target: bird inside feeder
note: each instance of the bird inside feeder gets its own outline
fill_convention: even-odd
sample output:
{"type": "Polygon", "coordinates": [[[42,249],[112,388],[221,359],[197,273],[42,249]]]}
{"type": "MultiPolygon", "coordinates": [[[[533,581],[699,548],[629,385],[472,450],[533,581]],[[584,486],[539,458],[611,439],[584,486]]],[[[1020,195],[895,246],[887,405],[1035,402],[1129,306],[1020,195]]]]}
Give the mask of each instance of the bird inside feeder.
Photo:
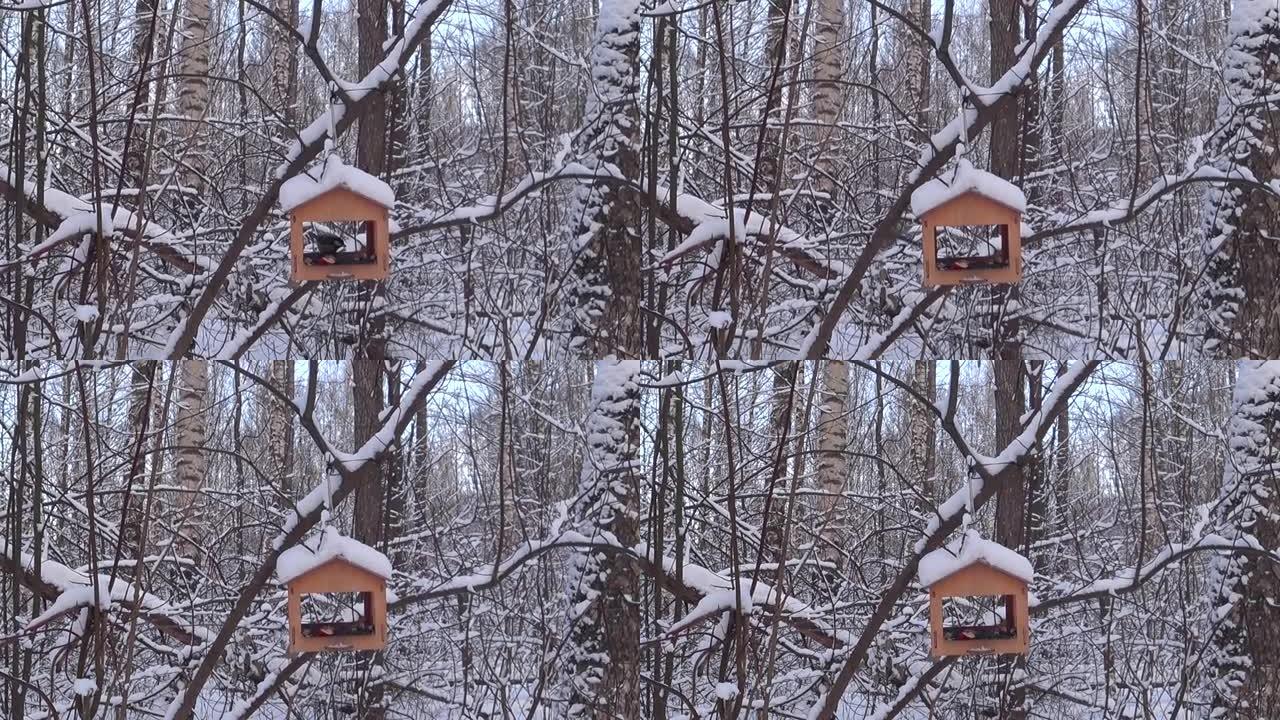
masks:
{"type": "Polygon", "coordinates": [[[372,619],[375,611],[374,592],[360,592],[332,593],[309,593],[301,595],[301,636],[308,638],[325,638],[374,635],[376,627],[372,619]]]}
{"type": "Polygon", "coordinates": [[[374,248],[374,238],[377,232],[376,223],[369,221],[358,223],[342,222],[320,223],[306,223],[304,234],[306,249],[303,256],[305,265],[342,266],[359,265],[376,263],[377,257],[374,248]]]}
{"type": "Polygon", "coordinates": [[[374,280],[387,278],[389,270],[390,209],[395,205],[394,192],[386,183],[356,168],[345,165],[333,154],[322,165],[291,178],[280,187],[280,205],[290,216],[290,242],[292,278],[295,282],[343,279],[374,280]]]}
{"type": "Polygon", "coordinates": [[[335,529],[327,527],[320,537],[288,549],[277,560],[277,578],[288,590],[289,652],[295,654],[302,652],[378,650],[385,646],[388,634],[386,584],[392,573],[391,563],[384,554],[351,538],[342,535],[335,529]]]}
{"type": "Polygon", "coordinates": [[[975,531],[967,531],[960,539],[923,557],[918,568],[918,579],[930,594],[931,654],[937,657],[977,654],[1025,654],[1029,648],[1029,621],[1028,586],[1034,578],[1033,567],[1025,557],[1001,545],[984,539],[975,531]]]}
{"type": "Polygon", "coordinates": [[[953,285],[979,282],[1009,284],[1020,282],[1022,268],[1021,245],[1021,217],[1027,201],[1021,190],[1004,179],[973,167],[967,160],[961,159],[955,169],[920,186],[911,196],[912,211],[921,222],[925,286],[953,285]]]}

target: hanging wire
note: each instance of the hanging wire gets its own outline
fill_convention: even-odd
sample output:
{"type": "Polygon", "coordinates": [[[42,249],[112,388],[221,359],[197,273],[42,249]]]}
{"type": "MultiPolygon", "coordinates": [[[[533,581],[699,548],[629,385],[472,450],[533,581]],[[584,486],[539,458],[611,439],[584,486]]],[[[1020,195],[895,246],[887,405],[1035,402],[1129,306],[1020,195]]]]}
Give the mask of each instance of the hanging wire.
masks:
{"type": "Polygon", "coordinates": [[[966,501],[965,512],[962,518],[962,523],[964,534],[967,535],[974,511],[973,482],[977,474],[976,466],[971,460],[965,480],[966,484],[966,501]]]}
{"type": "Polygon", "coordinates": [[[336,82],[331,81],[329,85],[330,93],[329,101],[327,110],[328,123],[329,127],[325,147],[328,156],[332,156],[336,149],[336,124],[334,118],[334,105],[341,100],[336,82]]]}
{"type": "Polygon", "coordinates": [[[316,550],[322,545],[330,524],[333,520],[333,478],[337,473],[335,465],[336,459],[329,457],[324,475],[324,509],[322,510],[320,523],[321,527],[320,539],[316,550]]]}

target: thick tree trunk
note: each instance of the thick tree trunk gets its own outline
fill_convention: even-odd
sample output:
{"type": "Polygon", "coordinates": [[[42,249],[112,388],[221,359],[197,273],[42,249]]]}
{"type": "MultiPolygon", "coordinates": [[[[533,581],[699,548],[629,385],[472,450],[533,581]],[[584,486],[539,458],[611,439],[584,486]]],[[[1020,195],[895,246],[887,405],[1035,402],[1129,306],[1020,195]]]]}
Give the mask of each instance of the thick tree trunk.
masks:
{"type": "MultiPolygon", "coordinates": [[[[148,543],[141,533],[145,523],[143,512],[147,487],[146,478],[147,458],[145,437],[138,437],[134,439],[137,456],[131,459],[126,480],[127,489],[125,497],[127,509],[121,529],[122,539],[121,557],[136,561],[148,553],[148,543]]],[[[151,412],[159,394],[155,386],[157,363],[153,361],[139,361],[132,366],[129,400],[128,426],[133,433],[143,433],[149,429],[151,412]]],[[[133,573],[139,572],[135,566],[133,573]]]]}
{"type": "Polygon", "coordinates": [[[128,98],[129,105],[124,111],[133,116],[133,122],[128,125],[130,136],[126,138],[124,145],[128,148],[125,160],[126,184],[135,185],[141,180],[146,154],[145,143],[141,140],[146,134],[142,132],[143,124],[138,120],[148,114],[151,100],[151,81],[147,73],[154,56],[154,40],[160,28],[157,15],[157,0],[136,0],[131,54],[133,63],[137,66],[137,92],[128,98]]]}
{"type": "MultiPolygon", "coordinates": [[[[383,383],[383,357],[380,352],[376,357],[369,354],[358,354],[351,362],[354,417],[353,435],[354,447],[359,448],[378,431],[384,406],[383,383]]],[[[364,544],[385,550],[384,496],[385,496],[383,469],[380,462],[370,461],[362,466],[357,476],[352,526],[353,536],[364,544]]],[[[381,720],[386,717],[384,690],[380,674],[370,672],[358,702],[358,715],[363,720],[381,720]]],[[[361,665],[375,666],[381,663],[381,653],[372,657],[361,656],[361,665]]]]}
{"type": "MultiPolygon", "coordinates": [[[[565,655],[570,695],[567,716],[571,718],[639,720],[640,716],[640,583],[636,564],[623,553],[599,553],[584,549],[575,552],[572,562],[573,573],[570,588],[571,625],[565,655]]],[[[633,547],[639,540],[639,476],[637,466],[640,446],[639,361],[598,361],[586,431],[588,446],[581,473],[578,518],[581,533],[591,538],[608,537],[624,547],[633,547]]]]}
{"type": "Polygon", "coordinates": [[[766,499],[762,533],[762,563],[780,563],[785,561],[787,549],[783,544],[787,487],[786,469],[790,454],[788,451],[794,440],[793,420],[795,416],[796,396],[795,389],[798,377],[799,362],[785,361],[777,366],[773,375],[772,386],[770,427],[772,432],[772,442],[768,448],[770,472],[764,490],[766,499]]]}
{"type": "Polygon", "coordinates": [[[767,0],[768,10],[763,68],[765,72],[763,83],[766,90],[766,100],[762,115],[763,139],[761,155],[757,160],[759,177],[765,193],[772,193],[777,188],[782,160],[779,140],[784,116],[782,99],[784,85],[782,78],[786,66],[788,45],[787,36],[790,30],[789,17],[792,11],[792,0],[767,0]]]}
{"type": "MultiPolygon", "coordinates": [[[[636,192],[617,184],[586,181],[576,186],[566,215],[569,225],[568,248],[572,261],[572,279],[569,291],[574,306],[570,342],[572,348],[597,356],[639,357],[642,350],[642,326],[639,313],[642,297],[640,214],[636,192]]],[[[594,85],[590,91],[584,127],[579,136],[579,163],[593,169],[613,165],[624,177],[639,177],[640,165],[636,144],[639,115],[635,96],[638,79],[637,61],[640,41],[639,0],[602,0],[591,58],[591,75],[594,85]]]]}
{"type": "MultiPolygon", "coordinates": [[[[374,93],[369,107],[359,121],[356,162],[361,169],[375,176],[381,176],[385,168],[387,132],[387,107],[385,98],[382,93],[374,93]]],[[[357,30],[358,40],[358,70],[361,77],[371,71],[384,57],[383,45],[387,37],[387,0],[358,0],[357,30]]]]}
{"type": "MultiPolygon", "coordinates": [[[[293,411],[282,402],[270,397],[267,402],[267,444],[271,466],[268,471],[276,477],[282,507],[288,507],[294,499],[293,455],[294,443],[293,411]]],[[[294,366],[292,360],[273,360],[270,364],[270,385],[292,399],[294,387],[294,366]]]]}
{"type": "MultiPolygon", "coordinates": [[[[989,80],[993,82],[999,78],[1014,64],[1016,57],[1015,50],[1022,38],[1020,32],[1020,17],[1023,5],[1017,0],[989,0],[989,27],[990,47],[989,80]]],[[[991,123],[990,148],[990,172],[1006,179],[1015,178],[1019,173],[1018,163],[1020,154],[1019,100],[1015,95],[991,123]]]]}
{"type": "MultiPolygon", "coordinates": [[[[1024,390],[1022,361],[1013,359],[998,359],[993,362],[995,397],[995,448],[1004,448],[1017,437],[1021,429],[1021,417],[1026,411],[1026,399],[1024,390]]],[[[1019,466],[997,492],[996,523],[996,542],[1020,552],[1024,550],[1027,537],[1025,531],[1026,488],[1023,468],[1019,466]]]]}
{"type": "MultiPolygon", "coordinates": [[[[936,425],[934,413],[919,402],[912,402],[909,409],[908,432],[910,442],[907,481],[916,484],[919,494],[915,501],[916,511],[922,514],[931,509],[936,499],[936,425]]],[[[936,366],[934,361],[913,361],[912,368],[911,388],[931,403],[936,402],[936,366]]]]}
{"type": "MultiPolygon", "coordinates": [[[[386,357],[385,320],[381,314],[372,312],[372,317],[362,325],[356,340],[351,367],[353,382],[354,428],[353,438],[358,448],[379,429],[384,406],[384,369],[386,357]]],[[[386,489],[382,463],[368,462],[361,468],[355,494],[353,533],[356,539],[370,546],[386,549],[386,489]]],[[[384,176],[387,169],[387,103],[383,93],[376,93],[357,125],[356,165],[373,176],[384,176]]],[[[357,0],[358,71],[362,78],[384,58],[384,46],[387,36],[387,0],[357,0]]],[[[359,659],[367,679],[360,689],[357,711],[362,720],[383,720],[388,714],[381,669],[382,655],[378,653],[359,659]]],[[[386,290],[382,281],[360,281],[357,293],[361,306],[372,309],[386,290]]]]}
{"type": "MultiPolygon", "coordinates": [[[[1210,561],[1207,585],[1209,627],[1206,655],[1211,694],[1210,719],[1244,718],[1260,720],[1273,717],[1274,709],[1280,705],[1280,574],[1275,563],[1250,555],[1222,552],[1210,561]]],[[[1280,459],[1280,362],[1240,362],[1231,416],[1228,426],[1229,448],[1219,500],[1214,512],[1217,533],[1226,539],[1272,550],[1280,547],[1277,494],[1280,487],[1274,466],[1280,459]]]]}
{"type": "MultiPolygon", "coordinates": [[[[365,356],[358,356],[351,361],[352,381],[352,397],[354,410],[353,443],[357,448],[374,435],[381,426],[380,417],[384,409],[383,378],[383,363],[381,358],[375,359],[365,356]]],[[[382,468],[380,462],[369,462],[364,464],[359,472],[359,480],[356,486],[353,528],[355,538],[366,544],[376,547],[381,546],[384,537],[383,508],[384,493],[382,468]]]]}
{"type": "MultiPolygon", "coordinates": [[[[1204,301],[1207,307],[1206,351],[1229,357],[1280,357],[1280,282],[1280,253],[1276,253],[1276,238],[1280,237],[1280,198],[1260,188],[1216,187],[1209,190],[1203,212],[1205,250],[1208,260],[1204,301]]],[[[1280,178],[1280,119],[1274,98],[1280,95],[1280,7],[1272,0],[1236,0],[1230,27],[1232,35],[1224,62],[1227,81],[1218,109],[1218,130],[1211,142],[1215,169],[1237,176],[1246,174],[1265,184],[1280,178]]]]}
{"type": "MultiPolygon", "coordinates": [[[[1026,411],[1022,360],[1015,358],[997,358],[993,363],[995,394],[995,448],[1005,448],[1020,434],[1021,418],[1026,411]]],[[[1026,555],[1028,541],[1027,526],[1027,479],[1023,466],[1014,466],[997,491],[995,528],[996,542],[1026,555]]],[[[1003,680],[999,696],[999,717],[1011,720],[1022,720],[1027,717],[1025,689],[1014,687],[1016,670],[1021,664],[1017,659],[1002,658],[1000,664],[1003,680]]]]}

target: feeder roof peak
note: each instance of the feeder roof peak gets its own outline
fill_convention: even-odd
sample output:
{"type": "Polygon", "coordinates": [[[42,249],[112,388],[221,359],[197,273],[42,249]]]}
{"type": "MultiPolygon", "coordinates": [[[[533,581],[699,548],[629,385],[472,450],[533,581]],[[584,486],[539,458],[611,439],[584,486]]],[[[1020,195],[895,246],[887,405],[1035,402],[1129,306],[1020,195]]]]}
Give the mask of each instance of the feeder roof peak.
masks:
{"type": "Polygon", "coordinates": [[[384,579],[392,577],[392,564],[385,554],[352,538],[343,535],[335,528],[327,527],[319,537],[305,541],[282,552],[277,560],[276,575],[280,584],[286,584],[334,560],[340,560],[384,579]]]}
{"type": "Polygon", "coordinates": [[[320,196],[337,189],[346,190],[389,209],[395,206],[395,194],[390,186],[378,178],[358,168],[347,165],[336,155],[330,155],[322,165],[315,166],[283,183],[279,193],[279,201],[283,211],[288,212],[320,196]]]}
{"type": "Polygon", "coordinates": [[[1020,213],[1025,212],[1026,198],[1023,192],[1014,184],[989,172],[974,167],[969,160],[961,158],[954,168],[923,184],[911,194],[911,212],[919,217],[965,194],[973,193],[1020,213]]]}
{"type": "Polygon", "coordinates": [[[918,568],[918,580],[923,587],[928,587],[974,564],[982,564],[1029,584],[1034,580],[1034,568],[1026,557],[1004,546],[984,538],[975,530],[970,530],[943,547],[929,553],[921,559],[918,568]]]}

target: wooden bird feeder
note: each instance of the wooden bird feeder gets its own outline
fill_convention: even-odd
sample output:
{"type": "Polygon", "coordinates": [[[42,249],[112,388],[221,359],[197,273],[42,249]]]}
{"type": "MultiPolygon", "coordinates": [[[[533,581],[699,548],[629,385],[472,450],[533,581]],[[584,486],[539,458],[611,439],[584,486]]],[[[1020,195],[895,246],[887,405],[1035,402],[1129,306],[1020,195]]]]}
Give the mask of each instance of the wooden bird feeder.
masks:
{"type": "Polygon", "coordinates": [[[1014,284],[1020,281],[1022,273],[1021,242],[1021,217],[1027,203],[1021,190],[999,177],[975,168],[962,159],[955,170],[924,184],[913,193],[911,199],[912,211],[921,222],[924,266],[923,286],[931,287],[975,283],[1014,284]]]}
{"type": "Polygon", "coordinates": [[[344,165],[336,156],[331,156],[318,172],[314,169],[285,181],[280,190],[281,207],[290,214],[290,238],[291,272],[293,282],[333,280],[381,280],[388,276],[390,262],[389,237],[389,212],[395,203],[394,193],[386,183],[356,168],[344,165]]]}
{"type": "Polygon", "coordinates": [[[374,651],[385,647],[387,639],[387,581],[391,575],[391,565],[385,555],[354,540],[342,536],[333,530],[327,530],[314,549],[306,545],[297,546],[282,553],[277,563],[277,576],[288,592],[289,653],[337,651],[374,651]]]}
{"type": "Polygon", "coordinates": [[[960,543],[937,550],[922,558],[919,568],[920,585],[927,587],[930,597],[931,655],[935,657],[960,656],[975,654],[1027,654],[1029,647],[1028,585],[1034,576],[1030,562],[1012,550],[982,539],[971,531],[960,543]],[[973,617],[975,611],[981,614],[975,622],[952,622],[947,620],[946,608],[953,603],[973,617]]]}

